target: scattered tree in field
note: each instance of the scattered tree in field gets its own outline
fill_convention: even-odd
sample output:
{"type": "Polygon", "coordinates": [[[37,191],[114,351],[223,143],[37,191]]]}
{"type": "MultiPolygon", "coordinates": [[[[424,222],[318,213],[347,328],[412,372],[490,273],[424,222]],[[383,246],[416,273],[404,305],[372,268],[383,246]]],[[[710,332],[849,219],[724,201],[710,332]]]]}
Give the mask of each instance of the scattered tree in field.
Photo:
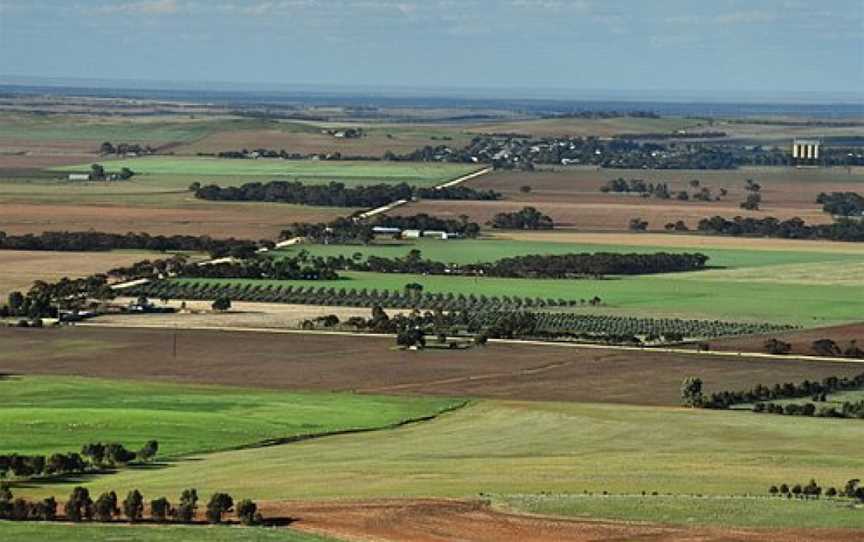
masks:
{"type": "Polygon", "coordinates": [[[231,307],[231,300],[226,296],[220,296],[211,304],[212,309],[218,311],[228,311],[231,307]]]}
{"type": "Polygon", "coordinates": [[[223,514],[230,512],[233,507],[233,500],[231,496],[225,493],[214,493],[207,505],[206,514],[206,518],[209,523],[216,524],[221,523],[223,514]]]}
{"type": "Polygon", "coordinates": [[[701,379],[697,377],[686,377],[682,383],[681,388],[681,397],[685,405],[692,407],[697,407],[702,405],[704,401],[702,390],[703,386],[703,383],[701,379]]]}
{"type": "Polygon", "coordinates": [[[632,231],[646,231],[649,224],[648,222],[640,218],[634,218],[630,220],[628,227],[632,231]]]}
{"type": "Polygon", "coordinates": [[[487,224],[494,228],[507,229],[542,230],[554,229],[554,224],[553,219],[542,213],[533,207],[526,207],[516,212],[504,212],[496,214],[487,224]]]}
{"type": "Polygon", "coordinates": [[[751,192],[747,194],[745,201],[740,204],[740,208],[747,210],[759,210],[762,201],[761,194],[757,192],[751,192]]]}
{"type": "Polygon", "coordinates": [[[765,347],[768,353],[778,355],[784,354],[788,354],[791,350],[791,344],[777,339],[773,338],[765,342],[765,347]]]}
{"type": "Polygon", "coordinates": [[[825,338],[827,339],[820,339],[813,342],[811,346],[812,350],[818,355],[832,357],[837,357],[841,355],[842,351],[835,341],[825,338]]]}
{"type": "Polygon", "coordinates": [[[530,193],[532,191],[532,187],[529,185],[523,185],[519,189],[521,193],[526,194],[530,193]]]}
{"type": "Polygon", "coordinates": [[[92,180],[104,180],[106,176],[104,167],[100,164],[91,164],[91,171],[90,176],[92,180]]]}
{"type": "Polygon", "coordinates": [[[138,522],[142,518],[144,509],[144,500],[142,494],[136,489],[128,493],[122,504],[124,515],[132,522],[138,522]]]}
{"type": "Polygon", "coordinates": [[[171,516],[175,515],[175,511],[172,508],[169,500],[165,497],[161,497],[150,501],[150,509],[151,517],[155,522],[163,523],[167,521],[171,516]]]}

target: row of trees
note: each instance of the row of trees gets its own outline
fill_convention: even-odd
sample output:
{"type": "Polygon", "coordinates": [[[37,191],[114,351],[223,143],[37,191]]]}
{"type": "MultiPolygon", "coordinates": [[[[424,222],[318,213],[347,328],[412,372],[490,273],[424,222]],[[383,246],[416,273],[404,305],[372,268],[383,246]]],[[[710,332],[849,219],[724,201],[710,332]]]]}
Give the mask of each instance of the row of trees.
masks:
{"type": "MultiPolygon", "coordinates": [[[[86,521],[111,522],[124,517],[131,523],[144,521],[145,507],[145,497],[136,489],[131,490],[121,503],[114,491],[102,493],[94,500],[86,487],[76,486],[63,507],[65,520],[78,523],[86,521]]],[[[52,497],[36,502],[30,502],[20,498],[15,498],[8,486],[0,486],[0,519],[19,521],[54,521],[58,519],[56,500],[52,497]]],[[[196,521],[199,497],[195,489],[183,490],[176,508],[165,496],[149,501],[150,520],[157,523],[192,523],[196,521]]],[[[216,492],[212,495],[205,509],[205,520],[212,525],[222,523],[225,515],[235,511],[234,499],[227,493],[216,492]]],[[[236,503],[236,516],[244,525],[258,525],[264,522],[255,502],[246,499],[236,503]]]]}
{"type": "Polygon", "coordinates": [[[496,214],[488,223],[490,227],[501,229],[545,230],[549,230],[554,228],[554,221],[549,216],[542,213],[533,207],[528,206],[518,211],[512,212],[504,212],[496,214]]]}
{"type": "Polygon", "coordinates": [[[709,187],[701,185],[701,180],[695,179],[688,182],[689,186],[695,190],[692,194],[686,190],[680,190],[676,192],[671,191],[668,184],[664,182],[653,183],[640,179],[626,179],[620,178],[608,180],[599,190],[605,193],[634,193],[644,197],[654,197],[660,199],[669,199],[674,198],[681,201],[688,201],[692,199],[698,201],[719,201],[722,196],[726,196],[728,192],[725,188],[721,188],[718,195],[714,195],[709,187]]]}
{"type": "Polygon", "coordinates": [[[231,238],[225,239],[214,239],[208,236],[172,235],[173,236],[152,235],[145,233],[132,233],[120,234],[91,231],[48,231],[41,234],[9,235],[0,230],[0,249],[9,250],[64,251],[99,251],[122,250],[181,251],[206,252],[215,258],[227,256],[243,257],[254,253],[260,248],[273,246],[273,242],[265,241],[256,242],[231,238]]]}
{"type": "MultiPolygon", "coordinates": [[[[855,340],[851,340],[846,348],[842,349],[836,341],[826,338],[814,340],[811,344],[812,352],[820,356],[835,357],[864,358],[864,349],[860,348],[855,340]]],[[[766,340],[764,346],[767,352],[776,355],[784,355],[789,353],[793,349],[790,343],[774,338],[766,340]]]]}
{"type": "Polygon", "coordinates": [[[745,218],[738,216],[730,220],[719,216],[699,220],[697,231],[708,234],[732,236],[752,236],[794,239],[819,239],[854,242],[864,242],[864,221],[841,219],[832,224],[825,224],[809,225],[803,220],[797,217],[782,221],[772,217],[762,218],[745,218]]]}
{"type": "Polygon", "coordinates": [[[789,498],[818,498],[823,494],[827,497],[842,497],[854,499],[860,502],[864,502],[864,488],[860,484],[860,479],[854,479],[848,480],[843,488],[839,490],[834,487],[829,487],[823,491],[823,488],[813,478],[806,484],[797,483],[791,486],[785,483],[778,485],[772,485],[769,489],[769,493],[773,496],[781,496],[789,498]]]}
{"type": "Polygon", "coordinates": [[[10,454],[0,455],[0,478],[6,478],[10,476],[21,478],[28,478],[36,476],[51,476],[65,474],[80,473],[99,468],[124,466],[135,460],[145,462],[150,460],[157,454],[159,446],[157,440],[149,440],[138,452],[130,451],[119,443],[90,443],[83,446],[80,453],[56,453],[48,455],[28,455],[10,454]]]}
{"type": "MultiPolygon", "coordinates": [[[[832,405],[825,405],[818,407],[812,402],[800,404],[792,403],[778,404],[770,402],[766,403],[756,403],[751,410],[756,413],[763,413],[783,415],[802,416],[809,416],[833,418],[851,418],[864,419],[864,401],[853,402],[845,401],[838,406],[832,405]]],[[[824,395],[817,399],[825,400],[824,395]]]]}
{"type": "Polygon", "coordinates": [[[491,190],[480,190],[460,185],[443,188],[415,188],[406,183],[391,184],[385,183],[350,187],[338,181],[320,185],[307,184],[297,181],[271,181],[266,183],[256,182],[246,183],[239,187],[221,187],[213,184],[202,186],[197,183],[190,186],[196,198],[208,200],[227,201],[260,201],[336,207],[359,207],[366,208],[383,206],[394,201],[418,198],[453,200],[495,200],[500,198],[500,194],[491,190]]]}
{"type": "Polygon", "coordinates": [[[799,383],[787,382],[783,384],[777,384],[772,387],[758,384],[748,390],[715,392],[707,396],[703,393],[701,380],[693,377],[686,379],[682,389],[682,397],[687,405],[716,409],[726,409],[739,404],[761,403],[771,401],[809,397],[817,401],[823,399],[827,394],[843,391],[864,389],[864,372],[853,377],[828,377],[820,381],[805,380],[799,383]]]}

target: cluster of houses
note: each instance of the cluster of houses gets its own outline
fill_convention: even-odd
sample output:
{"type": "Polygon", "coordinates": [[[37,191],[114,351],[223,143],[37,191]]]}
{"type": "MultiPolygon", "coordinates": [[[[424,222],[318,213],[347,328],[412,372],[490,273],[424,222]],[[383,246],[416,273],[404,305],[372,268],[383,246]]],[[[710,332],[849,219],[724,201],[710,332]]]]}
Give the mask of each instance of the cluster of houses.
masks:
{"type": "Polygon", "coordinates": [[[427,238],[444,240],[461,238],[461,234],[435,230],[429,230],[407,229],[403,230],[400,228],[392,227],[374,226],[373,233],[377,236],[385,236],[406,239],[416,239],[427,238]]]}

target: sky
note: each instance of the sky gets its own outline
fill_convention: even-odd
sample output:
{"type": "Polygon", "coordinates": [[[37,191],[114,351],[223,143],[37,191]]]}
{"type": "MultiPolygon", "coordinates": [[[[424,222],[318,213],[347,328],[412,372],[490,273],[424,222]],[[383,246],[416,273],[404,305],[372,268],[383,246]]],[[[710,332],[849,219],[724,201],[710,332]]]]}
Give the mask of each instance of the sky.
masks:
{"type": "Polygon", "coordinates": [[[608,90],[622,91],[787,94],[801,92],[859,95],[864,87],[864,0],[232,0],[0,0],[0,82],[10,76],[196,82],[233,82],[262,88],[295,85],[433,88],[608,90]]]}

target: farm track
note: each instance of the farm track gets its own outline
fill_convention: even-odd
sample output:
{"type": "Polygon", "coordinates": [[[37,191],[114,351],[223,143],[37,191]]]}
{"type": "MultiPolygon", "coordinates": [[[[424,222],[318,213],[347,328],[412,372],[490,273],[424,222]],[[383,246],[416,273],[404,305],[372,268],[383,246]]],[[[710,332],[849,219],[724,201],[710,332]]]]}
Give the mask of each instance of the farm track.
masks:
{"type": "MultiPolygon", "coordinates": [[[[727,351],[701,351],[693,349],[659,347],[651,348],[629,346],[576,343],[510,339],[489,339],[489,343],[551,347],[558,347],[605,351],[646,352],[677,354],[708,357],[720,357],[744,359],[748,358],[778,360],[786,360],[864,365],[864,359],[859,359],[793,354],[781,355],[758,352],[727,351]]],[[[337,336],[377,338],[392,338],[392,335],[375,333],[363,333],[339,331],[308,330],[229,326],[184,326],[183,330],[262,333],[283,334],[337,336]]],[[[88,323],[77,323],[76,326],[99,328],[158,329],[171,329],[171,326],[159,325],[136,324],[88,323]]]]}
{"type": "Polygon", "coordinates": [[[711,542],[766,542],[780,540],[795,542],[830,540],[841,542],[860,540],[860,531],[837,529],[768,529],[710,526],[678,526],[638,522],[575,519],[549,516],[512,513],[494,508],[486,500],[426,499],[382,499],[359,501],[305,502],[262,502],[263,514],[270,517],[290,517],[296,520],[291,526],[307,532],[332,536],[348,541],[417,542],[543,542],[553,540],[565,542],[623,541],[711,542]]]}

